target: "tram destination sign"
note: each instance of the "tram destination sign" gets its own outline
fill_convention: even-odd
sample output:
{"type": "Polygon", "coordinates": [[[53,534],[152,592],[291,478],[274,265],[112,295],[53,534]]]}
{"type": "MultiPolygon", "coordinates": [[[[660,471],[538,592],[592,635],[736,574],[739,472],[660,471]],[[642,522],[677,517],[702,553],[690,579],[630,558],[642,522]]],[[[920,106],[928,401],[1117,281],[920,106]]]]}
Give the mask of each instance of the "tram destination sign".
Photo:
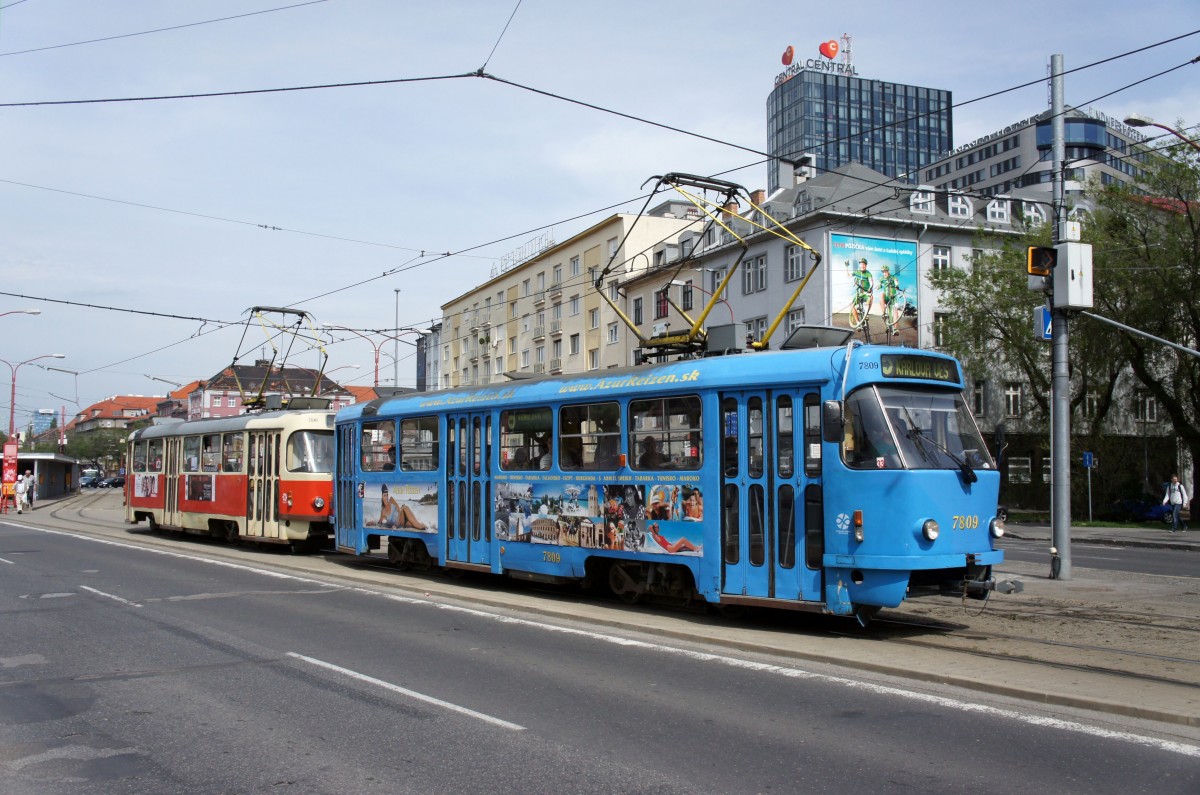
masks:
{"type": "Polygon", "coordinates": [[[958,368],[955,362],[940,358],[916,354],[892,354],[882,353],[880,357],[881,374],[886,378],[900,378],[930,380],[956,384],[960,382],[958,368]]]}

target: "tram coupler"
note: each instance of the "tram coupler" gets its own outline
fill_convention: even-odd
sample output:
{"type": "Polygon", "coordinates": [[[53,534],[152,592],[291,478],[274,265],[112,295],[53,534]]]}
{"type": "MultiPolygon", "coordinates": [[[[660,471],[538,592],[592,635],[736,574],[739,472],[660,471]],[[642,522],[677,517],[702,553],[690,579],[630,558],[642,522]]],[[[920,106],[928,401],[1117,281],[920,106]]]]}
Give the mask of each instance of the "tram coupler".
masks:
{"type": "Polygon", "coordinates": [[[962,591],[966,596],[973,598],[982,598],[992,591],[1002,594],[1010,594],[1023,592],[1024,586],[1023,581],[1010,579],[998,580],[991,578],[985,580],[965,580],[961,583],[962,591]]]}

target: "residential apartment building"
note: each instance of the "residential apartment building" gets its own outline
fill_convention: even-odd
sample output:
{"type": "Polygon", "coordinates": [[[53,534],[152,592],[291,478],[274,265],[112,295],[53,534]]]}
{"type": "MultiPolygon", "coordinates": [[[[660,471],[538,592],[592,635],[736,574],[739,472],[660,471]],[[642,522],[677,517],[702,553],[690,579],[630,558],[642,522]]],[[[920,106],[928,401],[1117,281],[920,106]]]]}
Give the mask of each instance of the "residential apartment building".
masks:
{"type": "Polygon", "coordinates": [[[618,329],[615,341],[610,336],[616,316],[593,286],[607,267],[613,266],[602,282],[611,297],[618,295],[620,280],[651,267],[658,243],[677,239],[686,229],[699,227],[700,214],[690,203],[669,200],[640,217],[629,214],[615,214],[561,243],[548,244],[525,259],[499,269],[489,281],[442,305],[440,388],[483,385],[506,379],[557,373],[598,370],[630,363],[628,336],[618,329]]]}
{"type": "Polygon", "coordinates": [[[327,377],[322,377],[318,389],[315,390],[317,371],[309,368],[272,366],[268,360],[258,360],[252,365],[235,365],[224,369],[208,380],[200,382],[198,387],[189,393],[187,419],[237,416],[246,412],[245,400],[259,397],[261,389],[263,397],[278,397],[283,400],[292,397],[317,395],[331,399],[331,408],[336,410],[355,402],[355,396],[327,377]]]}

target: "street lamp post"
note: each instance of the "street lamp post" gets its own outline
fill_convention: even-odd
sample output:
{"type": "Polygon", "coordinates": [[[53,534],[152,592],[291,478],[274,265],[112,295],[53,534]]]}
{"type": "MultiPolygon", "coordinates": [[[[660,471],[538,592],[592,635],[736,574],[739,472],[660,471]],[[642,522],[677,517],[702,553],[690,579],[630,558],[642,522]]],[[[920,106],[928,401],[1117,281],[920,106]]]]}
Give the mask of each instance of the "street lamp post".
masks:
{"type": "Polygon", "coordinates": [[[15,364],[2,359],[0,361],[9,366],[11,374],[10,418],[8,438],[11,439],[15,436],[15,401],[16,393],[17,373],[20,367],[26,364],[46,358],[53,358],[60,359],[65,358],[65,354],[47,354],[19,362],[15,364]]]}
{"type": "Polygon", "coordinates": [[[322,324],[322,329],[329,331],[339,330],[349,332],[367,341],[372,346],[374,354],[374,387],[378,388],[379,380],[380,349],[387,340],[394,340],[398,342],[400,336],[407,334],[415,334],[419,332],[409,330],[401,331],[397,334],[389,334],[379,331],[372,331],[371,333],[384,337],[377,343],[369,336],[351,328],[327,324],[322,324]]]}
{"type": "Polygon", "coordinates": [[[1124,119],[1124,123],[1129,126],[1137,128],[1144,127],[1156,127],[1172,134],[1179,138],[1193,148],[1200,151],[1200,144],[1193,140],[1186,137],[1178,131],[1171,127],[1160,123],[1155,122],[1152,118],[1139,114],[1134,113],[1129,115],[1124,119]]]}

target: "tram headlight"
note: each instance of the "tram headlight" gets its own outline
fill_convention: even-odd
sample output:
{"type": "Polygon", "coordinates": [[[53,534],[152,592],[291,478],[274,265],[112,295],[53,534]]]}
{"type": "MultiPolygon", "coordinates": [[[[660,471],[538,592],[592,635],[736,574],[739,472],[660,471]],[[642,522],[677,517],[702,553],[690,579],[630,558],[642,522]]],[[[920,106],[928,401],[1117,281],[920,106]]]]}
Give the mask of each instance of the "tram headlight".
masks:
{"type": "Polygon", "coordinates": [[[922,533],[928,540],[932,541],[937,539],[940,533],[940,527],[937,521],[933,519],[927,519],[922,526],[922,533]]]}
{"type": "Polygon", "coordinates": [[[312,504],[314,509],[320,511],[325,507],[325,501],[322,497],[318,496],[313,499],[312,504]]]}
{"type": "Polygon", "coordinates": [[[1006,529],[1003,521],[998,518],[993,518],[990,523],[989,528],[991,535],[996,538],[1002,538],[1006,529]]]}

